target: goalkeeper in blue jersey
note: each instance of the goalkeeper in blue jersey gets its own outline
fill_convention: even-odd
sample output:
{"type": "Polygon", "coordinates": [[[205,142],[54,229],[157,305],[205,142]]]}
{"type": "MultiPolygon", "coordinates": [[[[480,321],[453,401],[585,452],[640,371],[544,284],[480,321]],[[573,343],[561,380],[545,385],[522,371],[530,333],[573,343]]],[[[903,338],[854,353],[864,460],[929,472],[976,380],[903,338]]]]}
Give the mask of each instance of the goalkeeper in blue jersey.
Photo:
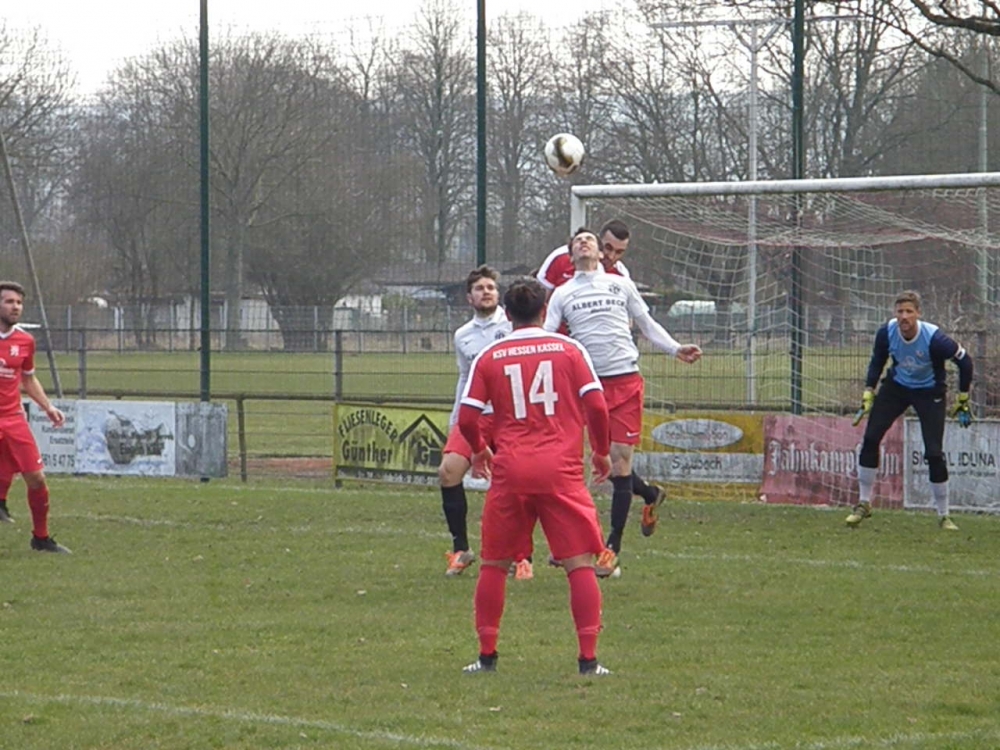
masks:
{"type": "Polygon", "coordinates": [[[951,413],[962,427],[968,427],[972,420],[969,397],[973,374],[972,358],[963,347],[934,325],[921,320],[921,298],[916,291],[904,291],[894,300],[895,317],[879,328],[876,334],[860,409],[855,417],[855,425],[867,414],[868,418],[859,458],[859,501],[845,522],[854,528],[871,515],[871,501],[879,460],[879,445],[891,425],[912,405],[920,421],[933,498],[941,529],[955,531],[958,527],[949,519],[948,468],[943,453],[943,440],[946,416],[946,360],[955,361],[959,372],[959,393],[951,413]],[[877,392],[875,387],[890,356],[893,360],[877,392]]]}

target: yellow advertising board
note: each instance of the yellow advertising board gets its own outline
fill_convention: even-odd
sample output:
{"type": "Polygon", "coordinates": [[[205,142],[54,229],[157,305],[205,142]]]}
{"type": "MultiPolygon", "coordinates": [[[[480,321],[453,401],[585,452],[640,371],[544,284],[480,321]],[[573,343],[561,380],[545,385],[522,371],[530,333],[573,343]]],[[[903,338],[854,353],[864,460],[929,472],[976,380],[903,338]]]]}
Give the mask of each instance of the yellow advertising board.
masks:
{"type": "MultiPolygon", "coordinates": [[[[699,411],[667,415],[649,412],[644,415],[643,437],[635,461],[636,468],[644,477],[665,482],[701,484],[735,483],[759,484],[762,468],[764,437],[761,416],[745,413],[699,411]]],[[[437,470],[447,441],[449,410],[364,403],[337,403],[334,408],[334,478],[338,480],[361,480],[433,486],[437,484],[437,470]]]]}
{"type": "Polygon", "coordinates": [[[749,413],[699,411],[669,414],[645,412],[644,416],[643,437],[632,465],[641,476],[656,481],[697,485],[742,484],[758,486],[762,475],[764,438],[762,416],[749,413]]]}
{"type": "Polygon", "coordinates": [[[340,480],[350,479],[424,485],[436,485],[438,468],[447,439],[449,411],[439,409],[357,403],[334,404],[334,478],[340,480]]]}

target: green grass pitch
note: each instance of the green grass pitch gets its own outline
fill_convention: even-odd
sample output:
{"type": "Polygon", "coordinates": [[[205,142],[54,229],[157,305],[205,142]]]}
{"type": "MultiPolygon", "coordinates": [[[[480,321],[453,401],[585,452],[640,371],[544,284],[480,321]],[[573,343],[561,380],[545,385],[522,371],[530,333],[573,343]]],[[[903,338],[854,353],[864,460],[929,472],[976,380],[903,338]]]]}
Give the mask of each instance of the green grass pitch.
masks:
{"type": "MultiPolygon", "coordinates": [[[[941,533],[930,515],[881,511],[857,530],[845,529],[842,511],[723,502],[667,504],[656,536],[641,538],[636,506],[626,535],[622,578],[603,582],[605,626],[599,652],[614,676],[590,680],[576,675],[576,653],[564,575],[541,563],[532,582],[509,582],[497,675],[462,676],[459,669],[477,655],[470,610],[476,570],[452,579],[443,575],[448,540],[436,491],[379,487],[337,489],[305,482],[255,483],[53,478],[52,531],[74,556],[30,553],[23,485],[16,485],[9,503],[19,523],[0,527],[0,747],[20,750],[262,748],[549,750],[619,749],[742,750],[885,748],[969,750],[1000,746],[1000,619],[996,616],[1000,555],[1000,525],[995,517],[959,516],[960,533],[941,533]]],[[[548,553],[539,533],[535,557],[543,563],[548,553]]],[[[470,494],[474,525],[482,498],[470,494]]],[[[605,522],[608,502],[598,497],[605,522]]]]}

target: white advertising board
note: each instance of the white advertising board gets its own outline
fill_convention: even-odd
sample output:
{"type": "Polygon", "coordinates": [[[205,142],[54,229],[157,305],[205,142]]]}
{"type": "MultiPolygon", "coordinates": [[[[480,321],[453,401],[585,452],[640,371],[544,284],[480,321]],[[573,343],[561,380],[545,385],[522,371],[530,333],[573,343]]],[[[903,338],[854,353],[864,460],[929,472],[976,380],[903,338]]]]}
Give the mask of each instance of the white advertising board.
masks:
{"type": "Polygon", "coordinates": [[[669,482],[742,483],[759,483],[762,477],[764,458],[763,454],[735,453],[690,452],[692,453],[636,453],[633,458],[633,468],[642,476],[669,482]]]}
{"type": "MultiPolygon", "coordinates": [[[[1000,421],[992,420],[976,421],[966,430],[950,419],[946,424],[944,440],[944,457],[949,471],[949,504],[952,509],[985,512],[1000,512],[1000,425],[1000,421]]],[[[904,507],[917,509],[934,508],[919,422],[916,418],[906,418],[904,426],[904,507]]]]}
{"type": "Polygon", "coordinates": [[[25,403],[29,423],[39,449],[47,474],[72,473],[76,472],[75,463],[76,450],[75,445],[76,421],[76,401],[53,399],[52,403],[64,413],[66,419],[62,427],[55,427],[44,412],[35,404],[29,401],[25,403]]]}
{"type": "Polygon", "coordinates": [[[82,400],[77,402],[76,471],[82,473],[152,476],[175,476],[175,404],[164,402],[92,401],[82,400]]]}

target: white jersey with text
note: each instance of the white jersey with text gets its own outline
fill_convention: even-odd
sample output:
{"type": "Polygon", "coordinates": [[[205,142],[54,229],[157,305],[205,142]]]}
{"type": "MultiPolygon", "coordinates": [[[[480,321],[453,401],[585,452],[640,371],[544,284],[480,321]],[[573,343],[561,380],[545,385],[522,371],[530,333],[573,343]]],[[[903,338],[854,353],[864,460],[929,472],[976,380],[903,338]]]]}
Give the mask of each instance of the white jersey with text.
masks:
{"type": "MultiPolygon", "coordinates": [[[[489,344],[505,337],[512,331],[512,326],[503,308],[498,306],[493,315],[488,318],[474,317],[455,331],[454,338],[454,346],[459,373],[454,404],[448,425],[454,426],[457,421],[461,397],[468,381],[472,363],[478,354],[489,344]]],[[[492,413],[491,406],[487,405],[483,413],[492,413]]]]}
{"type": "Polygon", "coordinates": [[[577,272],[574,277],[553,291],[549,301],[544,327],[548,331],[555,331],[563,320],[567,323],[571,337],[583,344],[592,359],[597,374],[601,377],[609,377],[638,371],[639,353],[631,334],[631,319],[647,315],[649,309],[632,281],[628,278],[608,273],[600,268],[591,272],[577,272]]]}

